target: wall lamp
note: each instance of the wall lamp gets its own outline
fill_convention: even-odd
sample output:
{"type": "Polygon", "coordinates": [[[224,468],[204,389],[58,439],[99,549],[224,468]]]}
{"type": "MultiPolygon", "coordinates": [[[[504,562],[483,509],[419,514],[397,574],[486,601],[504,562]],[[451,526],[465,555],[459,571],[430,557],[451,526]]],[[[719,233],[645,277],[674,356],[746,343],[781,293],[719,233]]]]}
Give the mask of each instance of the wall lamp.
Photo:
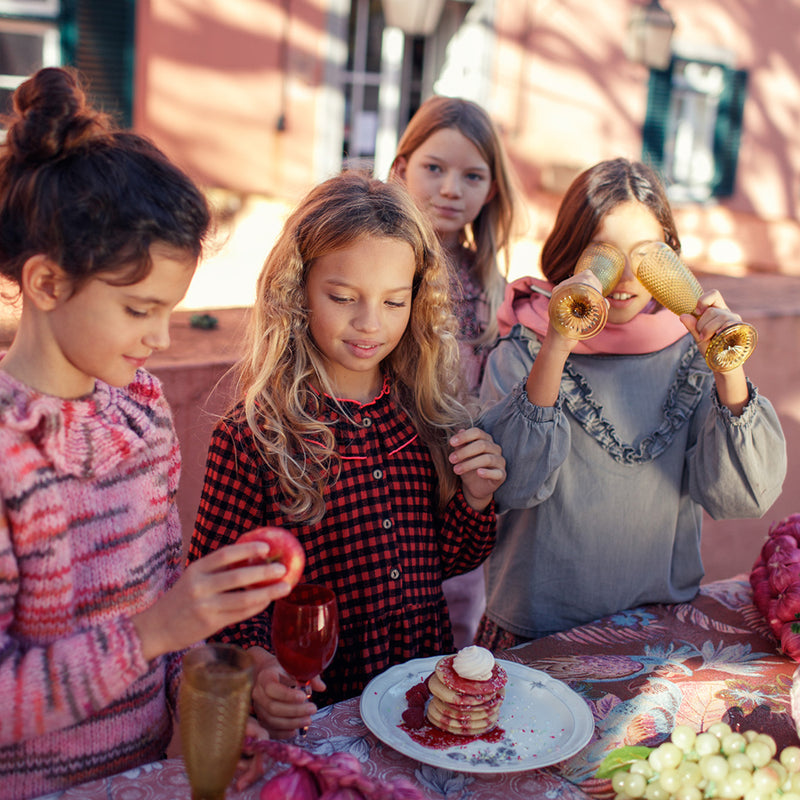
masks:
{"type": "Polygon", "coordinates": [[[420,35],[425,36],[430,35],[436,28],[440,19],[444,5],[444,0],[382,0],[385,23],[387,27],[397,27],[406,34],[412,36],[420,35]]]}
{"type": "Polygon", "coordinates": [[[634,62],[643,64],[651,69],[664,70],[669,66],[672,57],[671,42],[676,25],[670,13],[660,5],[659,0],[650,0],[649,4],[635,6],[629,21],[624,50],[627,57],[634,62]]]}

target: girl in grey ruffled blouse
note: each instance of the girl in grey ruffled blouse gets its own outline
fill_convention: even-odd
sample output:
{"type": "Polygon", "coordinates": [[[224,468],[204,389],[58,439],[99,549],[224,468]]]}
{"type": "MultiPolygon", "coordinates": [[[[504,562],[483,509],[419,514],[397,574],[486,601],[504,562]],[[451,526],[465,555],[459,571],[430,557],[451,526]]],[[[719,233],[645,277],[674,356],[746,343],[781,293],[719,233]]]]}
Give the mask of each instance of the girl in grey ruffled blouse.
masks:
{"type": "Polygon", "coordinates": [[[617,159],[598,164],[578,176],[564,196],[553,230],[542,250],[542,269],[549,282],[524,277],[510,285],[499,318],[501,339],[489,357],[480,393],[484,411],[481,425],[502,447],[509,477],[495,495],[501,512],[496,547],[486,564],[487,606],[476,640],[494,650],[568,628],[641,604],[691,601],[703,576],[700,543],[703,508],[714,518],[761,517],[778,497],[786,471],[786,447],[781,427],[773,407],[746,378],[742,365],[728,372],[711,372],[703,357],[711,335],[740,318],[728,309],[718,291],[704,293],[694,315],[677,316],[656,303],[632,271],[630,252],[645,241],[664,241],[678,253],[681,246],[666,195],[655,174],[643,164],[617,159]],[[600,289],[600,282],[589,270],[571,277],[577,259],[590,242],[608,242],[625,254],[625,270],[608,296],[608,323],[596,337],[580,341],[560,334],[548,323],[549,288],[560,282],[587,282],[600,289]]]}

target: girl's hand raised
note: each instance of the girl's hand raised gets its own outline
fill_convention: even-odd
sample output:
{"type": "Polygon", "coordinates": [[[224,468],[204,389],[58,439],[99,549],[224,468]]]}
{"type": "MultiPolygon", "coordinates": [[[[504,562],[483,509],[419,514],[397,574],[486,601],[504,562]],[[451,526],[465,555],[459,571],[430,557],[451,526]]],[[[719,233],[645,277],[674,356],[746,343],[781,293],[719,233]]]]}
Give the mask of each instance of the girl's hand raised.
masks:
{"type": "Polygon", "coordinates": [[[454,472],[461,477],[464,496],[470,506],[477,511],[482,511],[489,505],[496,490],[506,479],[506,463],[501,450],[489,434],[478,428],[473,428],[458,431],[449,441],[454,451],[448,456],[454,472]]]}
{"type": "Polygon", "coordinates": [[[701,352],[705,353],[708,343],[715,333],[733,324],[742,322],[742,318],[730,310],[718,290],[711,290],[703,294],[698,301],[694,314],[683,314],[680,318],[699,345],[701,352]]]}
{"type": "MultiPolygon", "coordinates": [[[[701,352],[704,356],[711,339],[718,332],[734,324],[742,322],[742,318],[727,307],[719,291],[711,290],[703,294],[698,301],[694,314],[683,314],[680,318],[697,343],[701,352]]],[[[720,402],[735,416],[740,416],[749,399],[749,390],[742,365],[726,372],[713,372],[720,402]]]]}
{"type": "Polygon", "coordinates": [[[143,656],[149,661],[160,655],[186,648],[228,626],[251,617],[261,612],[274,600],[288,594],[291,588],[289,584],[280,580],[287,570],[281,563],[265,563],[270,549],[266,543],[256,541],[225,546],[190,564],[175,584],[149,608],[131,618],[141,640],[143,656]],[[248,559],[265,560],[260,564],[242,566],[248,559]],[[270,584],[260,588],[249,588],[261,582],[270,584]]]}

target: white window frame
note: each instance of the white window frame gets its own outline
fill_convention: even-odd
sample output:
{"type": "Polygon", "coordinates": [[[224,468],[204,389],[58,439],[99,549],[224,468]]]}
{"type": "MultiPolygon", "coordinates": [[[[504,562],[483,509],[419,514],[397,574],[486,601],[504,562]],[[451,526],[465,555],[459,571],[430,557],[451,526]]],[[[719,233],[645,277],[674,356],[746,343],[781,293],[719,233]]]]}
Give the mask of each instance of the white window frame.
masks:
{"type": "Polygon", "coordinates": [[[715,165],[714,148],[714,135],[717,119],[719,99],[724,87],[724,75],[720,65],[677,59],[673,68],[672,87],[665,148],[664,171],[670,185],[669,192],[671,200],[680,201],[706,201],[712,196],[715,165]]]}
{"type": "MultiPolygon", "coordinates": [[[[15,20],[0,18],[0,31],[4,33],[16,33],[24,35],[42,35],[42,66],[58,66],[61,62],[60,30],[56,24],[41,22],[15,20]]],[[[15,90],[28,76],[5,73],[0,72],[0,89],[5,89],[11,91],[15,90]]]]}
{"type": "Polygon", "coordinates": [[[353,0],[353,9],[355,13],[355,33],[352,57],[352,70],[343,69],[341,73],[343,88],[350,87],[350,103],[345,109],[346,123],[349,133],[349,151],[347,163],[363,167],[366,161],[371,165],[375,155],[375,142],[378,130],[379,108],[367,110],[365,96],[367,87],[381,88],[381,73],[366,70],[368,41],[370,21],[370,0],[353,0]]]}
{"type": "Polygon", "coordinates": [[[0,0],[0,14],[4,14],[34,17],[57,17],[60,12],[60,0],[0,0]]]}
{"type": "MultiPolygon", "coordinates": [[[[61,46],[60,31],[58,25],[54,23],[26,21],[0,17],[0,32],[42,36],[42,66],[58,66],[61,62],[61,46]]],[[[0,72],[0,89],[12,92],[29,76],[0,72]]],[[[0,128],[0,142],[5,141],[6,132],[5,128],[0,128]]]]}

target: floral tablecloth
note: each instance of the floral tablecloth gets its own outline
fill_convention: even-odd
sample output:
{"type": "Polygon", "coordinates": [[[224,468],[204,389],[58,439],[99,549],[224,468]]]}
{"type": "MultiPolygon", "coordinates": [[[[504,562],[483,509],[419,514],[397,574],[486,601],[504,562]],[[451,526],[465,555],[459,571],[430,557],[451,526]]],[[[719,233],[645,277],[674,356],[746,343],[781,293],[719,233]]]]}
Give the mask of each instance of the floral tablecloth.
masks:
{"type": "MultiPolygon", "coordinates": [[[[698,731],[723,718],[738,730],[751,728],[772,734],[780,747],[799,743],[791,712],[789,695],[796,663],[779,653],[773,637],[754,607],[746,575],[704,586],[694,602],[669,606],[645,606],[505,651],[499,657],[534,667],[567,684],[585,700],[594,716],[595,730],[589,743],[576,755],[556,765],[522,773],[475,774],[428,766],[399,753],[376,738],[361,721],[358,697],[319,711],[303,745],[315,753],[349,752],[360,761],[364,774],[386,781],[402,778],[415,784],[424,796],[437,800],[477,800],[556,797],[576,800],[610,795],[609,783],[592,777],[607,752],[621,745],[658,743],[665,739],[676,724],[688,724],[698,731]]],[[[59,798],[157,800],[190,798],[182,762],[173,758],[62,793],[59,798]]],[[[229,792],[229,800],[257,800],[260,790],[258,785],[243,793],[229,792]]]]}
{"type": "Polygon", "coordinates": [[[771,734],[780,748],[800,743],[790,709],[790,689],[797,664],[779,652],[774,637],[752,603],[752,594],[746,574],[706,585],[692,603],[641,607],[506,651],[503,657],[527,664],[567,683],[589,703],[596,724],[593,739],[580,753],[557,766],[557,773],[590,794],[605,794],[609,784],[593,780],[593,774],[607,753],[623,745],[655,745],[667,738],[675,725],[686,724],[699,731],[722,719],[738,730],[753,729],[771,734]]]}

